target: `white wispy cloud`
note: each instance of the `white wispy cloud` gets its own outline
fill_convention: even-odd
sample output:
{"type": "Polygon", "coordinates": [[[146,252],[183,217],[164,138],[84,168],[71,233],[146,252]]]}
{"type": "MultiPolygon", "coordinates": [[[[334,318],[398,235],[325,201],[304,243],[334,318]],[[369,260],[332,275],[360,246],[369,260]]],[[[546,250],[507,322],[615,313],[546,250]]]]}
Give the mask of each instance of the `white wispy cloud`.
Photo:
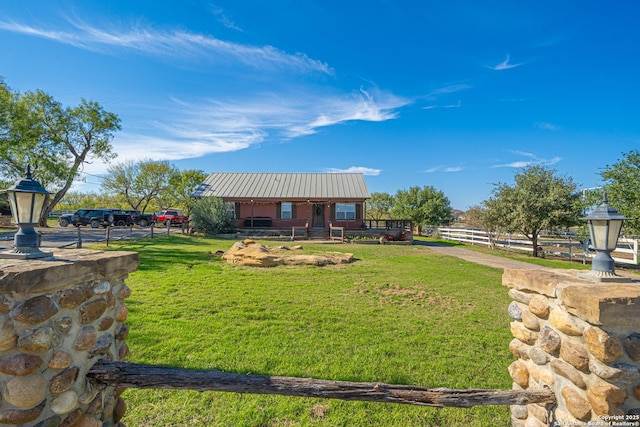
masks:
{"type": "Polygon", "coordinates": [[[220,23],[227,28],[242,32],[243,32],[243,29],[236,25],[236,24],[225,12],[222,8],[216,5],[212,4],[210,7],[211,12],[215,15],[220,23]]]}
{"type": "Polygon", "coordinates": [[[381,169],[377,169],[365,167],[357,166],[352,166],[346,169],[333,168],[329,168],[325,169],[325,172],[330,173],[361,173],[366,176],[379,176],[382,171],[381,169]]]}
{"type": "Polygon", "coordinates": [[[529,160],[517,160],[510,162],[497,164],[492,166],[492,168],[523,168],[534,165],[541,165],[550,166],[557,163],[563,159],[557,156],[548,159],[540,158],[535,154],[529,152],[514,150],[509,151],[516,156],[525,157],[529,160]]]}
{"type": "Polygon", "coordinates": [[[430,168],[423,171],[425,173],[434,173],[440,171],[442,168],[442,166],[437,166],[430,168]]]}
{"type": "Polygon", "coordinates": [[[502,62],[498,64],[495,66],[489,66],[488,68],[498,71],[503,70],[511,69],[523,65],[523,63],[518,63],[516,64],[510,63],[510,55],[507,55],[506,59],[502,62]]]}
{"type": "Polygon", "coordinates": [[[314,96],[304,99],[290,100],[296,105],[295,120],[282,128],[284,134],[290,137],[297,137],[316,133],[318,128],[334,125],[351,121],[361,121],[380,122],[395,119],[397,115],[397,109],[411,103],[412,101],[377,89],[367,90],[360,88],[360,90],[347,96],[314,96]]]}
{"type": "Polygon", "coordinates": [[[449,84],[436,88],[424,95],[418,97],[417,100],[426,100],[431,104],[421,107],[424,110],[429,110],[439,108],[457,108],[461,107],[461,102],[459,99],[455,104],[448,100],[448,95],[464,90],[471,89],[471,85],[464,83],[457,83],[455,84],[449,84]],[[444,100],[445,103],[437,102],[444,100]]]}
{"type": "Polygon", "coordinates": [[[112,28],[99,28],[80,21],[66,19],[69,30],[60,30],[45,26],[38,27],[7,20],[0,21],[0,30],[42,38],[96,52],[107,53],[113,48],[127,49],[149,55],[172,58],[176,57],[181,58],[190,57],[199,59],[220,60],[235,60],[247,66],[258,68],[277,67],[295,70],[299,72],[317,72],[325,74],[333,74],[333,70],[327,63],[310,58],[304,53],[289,54],[272,46],[252,46],[229,42],[210,36],[179,30],[158,30],[151,27],[142,27],[122,29],[112,28]]]}
{"type": "Polygon", "coordinates": [[[461,102],[459,99],[458,102],[454,104],[443,105],[443,108],[460,108],[461,106],[461,102]]]}
{"type": "Polygon", "coordinates": [[[554,131],[559,131],[563,129],[561,127],[551,123],[545,122],[537,122],[536,121],[535,126],[540,129],[554,131]]]}
{"type": "Polygon", "coordinates": [[[465,169],[461,166],[457,166],[449,167],[440,165],[425,170],[422,172],[426,173],[430,173],[443,172],[448,173],[459,172],[465,169]]]}
{"type": "Polygon", "coordinates": [[[472,86],[464,83],[458,84],[453,84],[440,87],[433,90],[426,95],[427,99],[428,98],[443,94],[448,94],[453,93],[472,88],[472,86]]]}
{"type": "MultiPolygon", "coordinates": [[[[118,153],[117,162],[146,158],[171,161],[202,157],[210,154],[242,150],[259,144],[266,140],[288,140],[316,133],[320,127],[332,126],[351,121],[364,121],[379,122],[394,119],[398,114],[397,110],[411,101],[377,89],[366,90],[362,88],[354,93],[329,95],[316,93],[270,94],[248,100],[208,100],[194,101],[172,98],[163,112],[156,108],[156,120],[146,124],[146,128],[133,133],[126,130],[117,134],[113,142],[114,151],[118,153]]],[[[86,170],[97,174],[106,172],[106,166],[97,161],[86,170]]],[[[376,174],[376,170],[370,169],[367,174],[376,174]]]]}

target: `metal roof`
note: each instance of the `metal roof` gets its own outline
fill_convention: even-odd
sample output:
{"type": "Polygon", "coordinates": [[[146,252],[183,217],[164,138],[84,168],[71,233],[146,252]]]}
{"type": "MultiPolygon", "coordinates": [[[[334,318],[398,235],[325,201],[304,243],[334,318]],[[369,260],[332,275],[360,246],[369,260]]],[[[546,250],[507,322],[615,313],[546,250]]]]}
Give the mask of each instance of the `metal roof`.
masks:
{"type": "Polygon", "coordinates": [[[204,182],[197,187],[192,196],[196,198],[210,196],[238,199],[258,199],[262,198],[277,199],[366,199],[371,198],[363,176],[359,173],[239,173],[215,172],[210,174],[204,182]]]}

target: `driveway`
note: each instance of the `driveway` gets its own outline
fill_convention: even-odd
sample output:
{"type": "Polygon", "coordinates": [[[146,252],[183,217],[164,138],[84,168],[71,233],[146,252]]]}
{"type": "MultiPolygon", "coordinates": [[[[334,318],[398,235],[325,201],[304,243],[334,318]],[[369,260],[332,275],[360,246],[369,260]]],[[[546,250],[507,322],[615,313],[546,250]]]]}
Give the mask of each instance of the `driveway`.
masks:
{"type": "Polygon", "coordinates": [[[544,269],[544,267],[534,264],[486,254],[481,253],[458,246],[448,246],[430,242],[418,241],[414,241],[414,244],[419,244],[425,246],[434,251],[446,255],[457,257],[467,261],[483,265],[501,269],[509,268],[510,269],[544,269]]]}

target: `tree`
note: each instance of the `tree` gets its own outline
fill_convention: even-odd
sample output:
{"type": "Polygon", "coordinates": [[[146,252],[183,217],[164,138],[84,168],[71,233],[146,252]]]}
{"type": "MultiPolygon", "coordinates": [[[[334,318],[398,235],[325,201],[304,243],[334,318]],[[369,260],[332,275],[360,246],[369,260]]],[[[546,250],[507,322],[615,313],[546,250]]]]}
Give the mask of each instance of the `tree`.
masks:
{"type": "Polygon", "coordinates": [[[451,216],[451,209],[449,200],[442,191],[438,190],[431,186],[426,186],[422,188],[416,187],[412,187],[407,190],[398,190],[394,197],[394,201],[391,213],[395,218],[402,219],[411,219],[419,234],[422,227],[429,226],[434,227],[449,223],[451,216]]]}
{"type": "MultiPolygon", "coordinates": [[[[158,162],[148,160],[139,162],[129,161],[108,167],[108,174],[102,185],[104,190],[112,194],[120,195],[123,199],[132,209],[144,212],[153,201],[164,197],[163,193],[167,191],[171,177],[178,173],[177,170],[166,161],[158,162]]],[[[169,206],[160,206],[164,208],[169,206]]]]}
{"type": "Polygon", "coordinates": [[[103,193],[91,193],[67,192],[64,197],[56,206],[56,210],[75,210],[83,208],[102,208],[106,207],[111,208],[128,208],[127,205],[123,205],[121,201],[117,197],[103,193]]]}
{"type": "Polygon", "coordinates": [[[523,169],[514,176],[514,186],[503,183],[494,184],[492,195],[484,204],[491,218],[498,221],[498,226],[509,232],[519,232],[525,235],[532,243],[532,253],[535,258],[538,254],[538,237],[543,230],[552,231],[557,228],[573,226],[579,223],[581,212],[581,207],[575,185],[570,177],[564,176],[558,176],[556,171],[539,165],[534,165],[523,169]]]}
{"type": "Polygon", "coordinates": [[[207,178],[207,174],[200,170],[195,170],[183,170],[172,174],[169,180],[169,185],[167,191],[170,202],[168,206],[173,206],[183,210],[188,217],[197,200],[190,196],[195,190],[198,185],[200,185],[207,178]]]}
{"type": "Polygon", "coordinates": [[[28,164],[32,165],[34,175],[52,194],[46,201],[40,221],[41,225],[46,226],[46,220],[53,207],[62,199],[81,172],[84,165],[89,159],[109,161],[115,157],[111,144],[115,131],[120,130],[120,120],[116,114],[105,111],[98,103],[82,99],[77,107],[64,107],[51,96],[39,90],[22,94],[13,92],[4,82],[0,81],[0,174],[2,178],[13,180],[23,176],[28,164]]]}
{"type": "Polygon", "coordinates": [[[608,199],[613,207],[630,220],[624,222],[625,229],[636,234],[640,233],[640,193],[638,190],[640,187],[640,152],[637,150],[632,150],[627,153],[623,153],[623,158],[612,165],[607,165],[601,173],[601,175],[605,183],[604,189],[607,193],[608,199]]]}
{"type": "Polygon", "coordinates": [[[387,193],[377,192],[371,193],[371,197],[366,203],[366,218],[374,220],[377,222],[383,219],[389,219],[392,206],[393,206],[393,197],[387,193]]]}
{"type": "Polygon", "coordinates": [[[500,219],[495,210],[489,210],[485,204],[471,206],[465,213],[466,223],[471,227],[479,228],[486,231],[491,249],[495,249],[495,238],[500,226],[500,219]]]}
{"type": "Polygon", "coordinates": [[[206,197],[197,200],[192,210],[190,218],[191,225],[195,231],[203,232],[208,235],[212,235],[233,230],[233,220],[222,199],[217,197],[206,197]]]}

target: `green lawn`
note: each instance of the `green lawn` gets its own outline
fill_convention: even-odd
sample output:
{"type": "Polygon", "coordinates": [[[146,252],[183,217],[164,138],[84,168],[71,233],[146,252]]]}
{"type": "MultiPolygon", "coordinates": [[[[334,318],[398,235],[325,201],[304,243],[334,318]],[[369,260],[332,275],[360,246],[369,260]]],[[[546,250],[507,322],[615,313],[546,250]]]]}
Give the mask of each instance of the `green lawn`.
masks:
{"type": "MultiPolygon", "coordinates": [[[[501,285],[501,270],[480,266],[430,252],[424,246],[358,245],[325,245],[302,242],[304,253],[335,251],[352,252],[357,260],[349,265],[322,267],[280,267],[265,269],[232,266],[223,262],[214,252],[228,249],[234,241],[178,235],[138,241],[111,243],[110,249],[139,251],[141,262],[139,270],[131,274],[127,281],[133,292],[128,300],[130,361],[198,369],[217,369],[231,372],[418,385],[427,387],[511,389],[511,380],[506,369],[514,359],[507,347],[510,341],[507,289],[501,285]]],[[[419,407],[404,405],[230,393],[130,389],[124,395],[128,409],[124,421],[129,426],[503,426],[510,425],[508,406],[484,406],[467,409],[419,407]]]]}

